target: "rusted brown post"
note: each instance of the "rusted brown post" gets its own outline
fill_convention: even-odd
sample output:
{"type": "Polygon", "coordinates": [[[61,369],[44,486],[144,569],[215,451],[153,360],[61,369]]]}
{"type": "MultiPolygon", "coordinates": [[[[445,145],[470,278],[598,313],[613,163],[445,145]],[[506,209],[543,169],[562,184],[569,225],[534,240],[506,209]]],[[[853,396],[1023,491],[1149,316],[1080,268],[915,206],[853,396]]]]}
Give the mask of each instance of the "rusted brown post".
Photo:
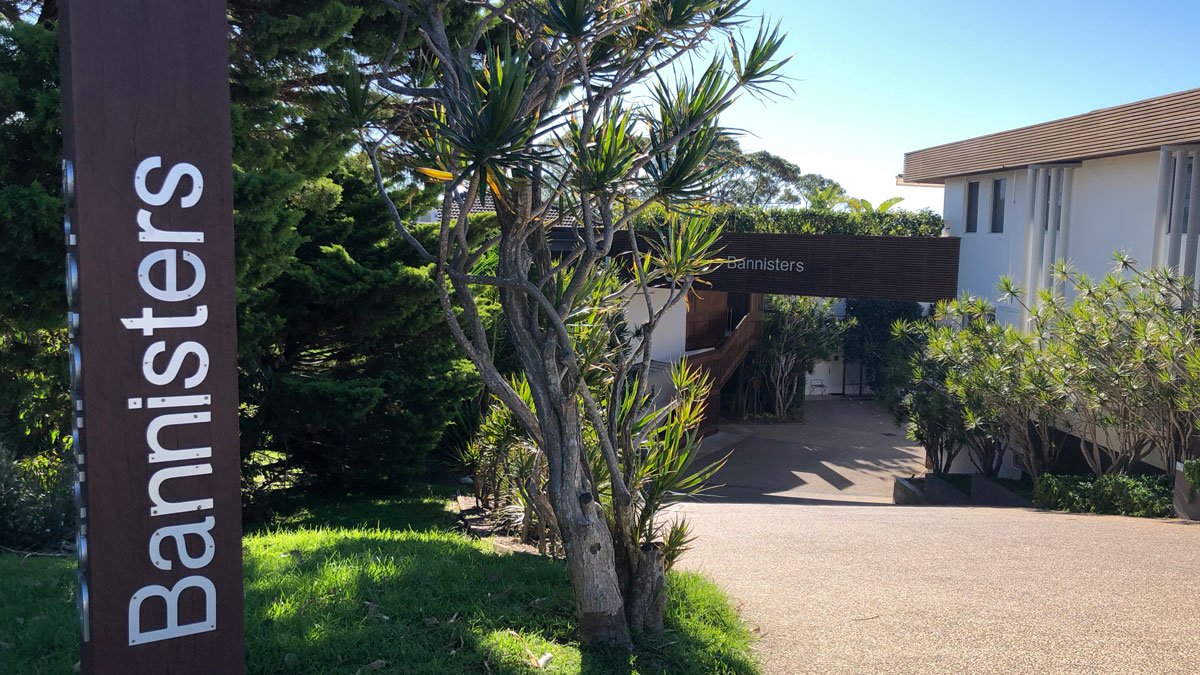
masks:
{"type": "Polygon", "coordinates": [[[66,0],[61,7],[60,36],[62,67],[65,223],[75,442],[78,463],[81,664],[84,673],[240,673],[244,671],[231,166],[226,4],[212,0],[66,0]]]}

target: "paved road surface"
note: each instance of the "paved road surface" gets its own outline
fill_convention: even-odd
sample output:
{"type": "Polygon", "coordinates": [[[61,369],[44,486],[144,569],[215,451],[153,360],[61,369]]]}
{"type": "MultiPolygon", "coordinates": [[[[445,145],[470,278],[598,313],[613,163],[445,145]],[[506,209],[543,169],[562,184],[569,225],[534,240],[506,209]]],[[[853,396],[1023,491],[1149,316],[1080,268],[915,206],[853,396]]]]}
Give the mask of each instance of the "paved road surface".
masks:
{"type": "Polygon", "coordinates": [[[910,461],[887,447],[900,437],[872,446],[862,442],[878,422],[872,405],[837,401],[809,406],[812,439],[803,426],[766,428],[769,436],[788,438],[770,459],[761,438],[740,441],[749,450],[736,454],[724,473],[730,487],[703,501],[679,507],[690,517],[700,538],[680,564],[707,573],[724,586],[761,633],[758,650],[768,673],[1200,673],[1200,524],[1103,516],[1073,515],[1017,509],[899,507],[881,504],[881,473],[893,465],[908,474],[910,461]],[[831,444],[821,416],[849,426],[847,448],[831,444]],[[870,461],[858,463],[865,448],[870,461]]]}

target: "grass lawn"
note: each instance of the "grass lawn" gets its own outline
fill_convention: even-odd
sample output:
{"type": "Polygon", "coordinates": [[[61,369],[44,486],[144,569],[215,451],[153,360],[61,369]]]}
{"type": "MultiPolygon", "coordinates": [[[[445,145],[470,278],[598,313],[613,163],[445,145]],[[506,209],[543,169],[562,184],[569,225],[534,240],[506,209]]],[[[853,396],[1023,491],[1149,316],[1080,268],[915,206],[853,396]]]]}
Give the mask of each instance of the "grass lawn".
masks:
{"type": "MultiPolygon", "coordinates": [[[[248,533],[244,540],[248,671],[252,673],[694,673],[758,673],[750,651],[751,636],[718,587],[695,573],[670,574],[667,627],[664,635],[642,641],[635,655],[581,649],[575,639],[572,598],[565,566],[558,561],[528,555],[497,553],[489,542],[474,540],[454,530],[445,496],[429,491],[396,499],[321,504],[269,529],[248,533]],[[546,653],[551,656],[542,669],[536,664],[546,653]]],[[[66,558],[23,557],[0,554],[0,673],[69,673],[77,659],[74,614],[74,560],[66,558]]]]}

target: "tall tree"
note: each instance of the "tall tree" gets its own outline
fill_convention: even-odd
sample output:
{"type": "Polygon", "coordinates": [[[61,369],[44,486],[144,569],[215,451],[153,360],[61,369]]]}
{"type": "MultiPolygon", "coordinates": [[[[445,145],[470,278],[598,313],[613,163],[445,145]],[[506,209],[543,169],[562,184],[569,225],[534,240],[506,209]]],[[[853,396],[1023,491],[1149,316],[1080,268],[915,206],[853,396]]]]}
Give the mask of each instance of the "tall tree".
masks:
{"type": "Polygon", "coordinates": [[[734,137],[726,136],[719,140],[710,158],[710,162],[720,165],[724,172],[713,188],[712,198],[715,202],[740,206],[799,205],[806,202],[805,194],[817,187],[837,184],[817,174],[806,174],[795,164],[784,158],[765,151],[746,153],[734,137]]]}
{"type": "Polygon", "coordinates": [[[842,188],[836,182],[817,174],[803,172],[800,167],[786,159],[766,151],[745,153],[735,138],[727,136],[719,140],[709,161],[722,166],[724,173],[713,188],[712,199],[719,203],[741,206],[804,205],[808,200],[807,195],[834,185],[839,192],[842,188]]]}
{"type": "MultiPolygon", "coordinates": [[[[547,491],[561,535],[574,588],[582,641],[628,645],[631,631],[661,629],[664,565],[661,542],[648,540],[635,503],[648,495],[636,482],[634,457],[664,439],[656,430],[676,406],[657,409],[648,393],[650,335],[665,311],[685,297],[695,280],[721,262],[714,247],[717,232],[708,220],[675,219],[659,244],[648,249],[637,239],[626,277],[601,272],[617,232],[632,232],[631,221],[656,201],[682,207],[708,197],[720,169],[706,160],[724,132],[715,120],[743,88],[762,89],[777,80],[779,33],[763,30],[747,45],[733,36],[746,3],[739,0],[523,0],[481,6],[465,40],[451,36],[447,2],[436,0],[386,0],[420,29],[433,58],[423,77],[385,77],[383,88],[423,107],[428,135],[422,144],[398,142],[383,125],[370,125],[361,138],[375,161],[378,185],[386,199],[391,177],[382,169],[381,156],[411,156],[425,174],[444,183],[442,218],[436,247],[424,247],[390,201],[386,202],[395,224],[423,259],[435,263],[443,313],[457,341],[478,368],[488,389],[514,412],[514,416],[547,457],[547,491]],[[496,368],[474,298],[478,284],[497,286],[507,328],[530,388],[531,406],[496,368]],[[585,318],[596,308],[618,313],[631,298],[646,303],[650,322],[614,359],[593,348],[597,334],[585,318]],[[488,192],[495,198],[499,231],[494,237],[473,238],[467,213],[488,192]],[[689,60],[721,34],[732,36],[733,59],[717,58],[688,76],[689,60]],[[555,225],[572,225],[567,250],[553,249],[549,230],[555,225]],[[583,430],[591,425],[601,462],[590,464],[583,430]],[[476,263],[488,254],[496,257],[495,273],[479,273],[476,263]],[[670,297],[658,304],[652,300],[649,284],[664,286],[670,297]],[[603,491],[611,495],[611,521],[597,499],[603,491]],[[650,91],[648,106],[634,103],[642,91],[650,91]],[[538,186],[539,165],[547,184],[538,186]]],[[[344,97],[348,116],[364,121],[370,91],[348,87],[344,97]]],[[[691,433],[673,439],[670,446],[695,442],[691,433]]]]}
{"type": "MultiPolygon", "coordinates": [[[[245,372],[264,378],[251,389],[263,392],[255,414],[246,416],[247,447],[258,451],[246,465],[247,490],[271,485],[270,476],[297,476],[309,489],[372,488],[419,473],[425,453],[436,445],[458,402],[468,396],[475,377],[470,363],[461,358],[437,311],[431,266],[419,264],[412,249],[401,241],[390,221],[379,209],[371,169],[362,155],[346,158],[328,177],[312,182],[295,200],[304,212],[295,232],[303,239],[287,269],[269,287],[279,321],[263,355],[264,370],[245,372]]],[[[417,187],[408,187],[405,193],[420,203],[417,187]]]]}
{"type": "Polygon", "coordinates": [[[761,355],[772,406],[776,421],[786,421],[796,405],[796,397],[804,398],[803,386],[807,375],[817,363],[833,356],[841,346],[845,331],[856,322],[853,318],[839,318],[834,312],[834,300],[796,296],[769,296],[764,318],[764,347],[761,355]]]}
{"type": "MultiPolygon", "coordinates": [[[[330,457],[353,445],[361,448],[366,426],[384,424],[369,442],[396,455],[420,456],[435,440],[444,420],[411,415],[412,410],[451,408],[461,370],[445,332],[417,315],[438,316],[426,273],[412,267],[412,255],[379,229],[379,215],[362,208],[362,179],[344,160],[357,139],[328,92],[328,66],[348,59],[407,68],[389,52],[400,35],[402,50],[419,45],[419,38],[396,12],[372,0],[231,0],[229,8],[240,380],[244,454],[291,449],[310,457],[318,447],[330,457]],[[302,312],[289,302],[325,302],[327,326],[315,326],[318,311],[302,312]],[[296,419],[316,418],[312,406],[321,406],[324,424],[296,434],[296,419]],[[314,388],[334,382],[324,398],[297,395],[300,382],[314,388]],[[434,384],[396,375],[404,362],[434,384]],[[320,348],[336,344],[336,360],[318,365],[320,348]],[[355,315],[354,304],[329,301],[337,296],[359,301],[364,309],[355,315]],[[358,331],[354,338],[338,344],[337,332],[358,331]],[[388,338],[361,339],[381,332],[386,325],[388,338]]],[[[67,427],[64,300],[60,282],[62,261],[57,44],[54,1],[19,0],[0,4],[0,235],[6,240],[7,263],[0,270],[0,442],[20,454],[38,454],[54,446],[67,427]]],[[[396,195],[402,213],[411,218],[431,204],[421,189],[406,189],[396,195]]],[[[340,463],[342,476],[363,469],[340,463]]],[[[460,15],[473,11],[464,3],[456,3],[460,15]]],[[[395,119],[405,113],[397,108],[386,111],[395,119]]]]}
{"type": "Polygon", "coordinates": [[[26,6],[23,12],[5,12],[0,22],[0,238],[4,238],[5,262],[0,267],[0,442],[18,457],[34,455],[53,447],[67,427],[66,339],[65,324],[66,301],[61,282],[65,245],[62,232],[62,207],[59,199],[61,144],[59,127],[58,52],[56,33],[31,21],[38,15],[26,6]]]}

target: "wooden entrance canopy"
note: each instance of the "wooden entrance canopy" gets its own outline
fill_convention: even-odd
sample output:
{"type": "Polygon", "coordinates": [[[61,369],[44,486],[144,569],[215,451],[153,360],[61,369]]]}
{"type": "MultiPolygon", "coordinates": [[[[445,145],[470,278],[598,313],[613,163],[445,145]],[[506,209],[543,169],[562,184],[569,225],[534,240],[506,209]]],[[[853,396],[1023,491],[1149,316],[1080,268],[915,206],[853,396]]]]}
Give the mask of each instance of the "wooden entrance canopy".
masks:
{"type": "MultiPolygon", "coordinates": [[[[729,233],[722,236],[723,255],[736,260],[705,277],[711,290],[720,291],[860,299],[931,301],[954,298],[957,294],[960,239],[956,237],[923,237],[832,235],[799,235],[752,233],[729,233]]],[[[628,233],[622,233],[614,240],[613,253],[617,254],[630,251],[628,233]]],[[[565,227],[554,239],[561,241],[572,233],[565,227]]]]}

